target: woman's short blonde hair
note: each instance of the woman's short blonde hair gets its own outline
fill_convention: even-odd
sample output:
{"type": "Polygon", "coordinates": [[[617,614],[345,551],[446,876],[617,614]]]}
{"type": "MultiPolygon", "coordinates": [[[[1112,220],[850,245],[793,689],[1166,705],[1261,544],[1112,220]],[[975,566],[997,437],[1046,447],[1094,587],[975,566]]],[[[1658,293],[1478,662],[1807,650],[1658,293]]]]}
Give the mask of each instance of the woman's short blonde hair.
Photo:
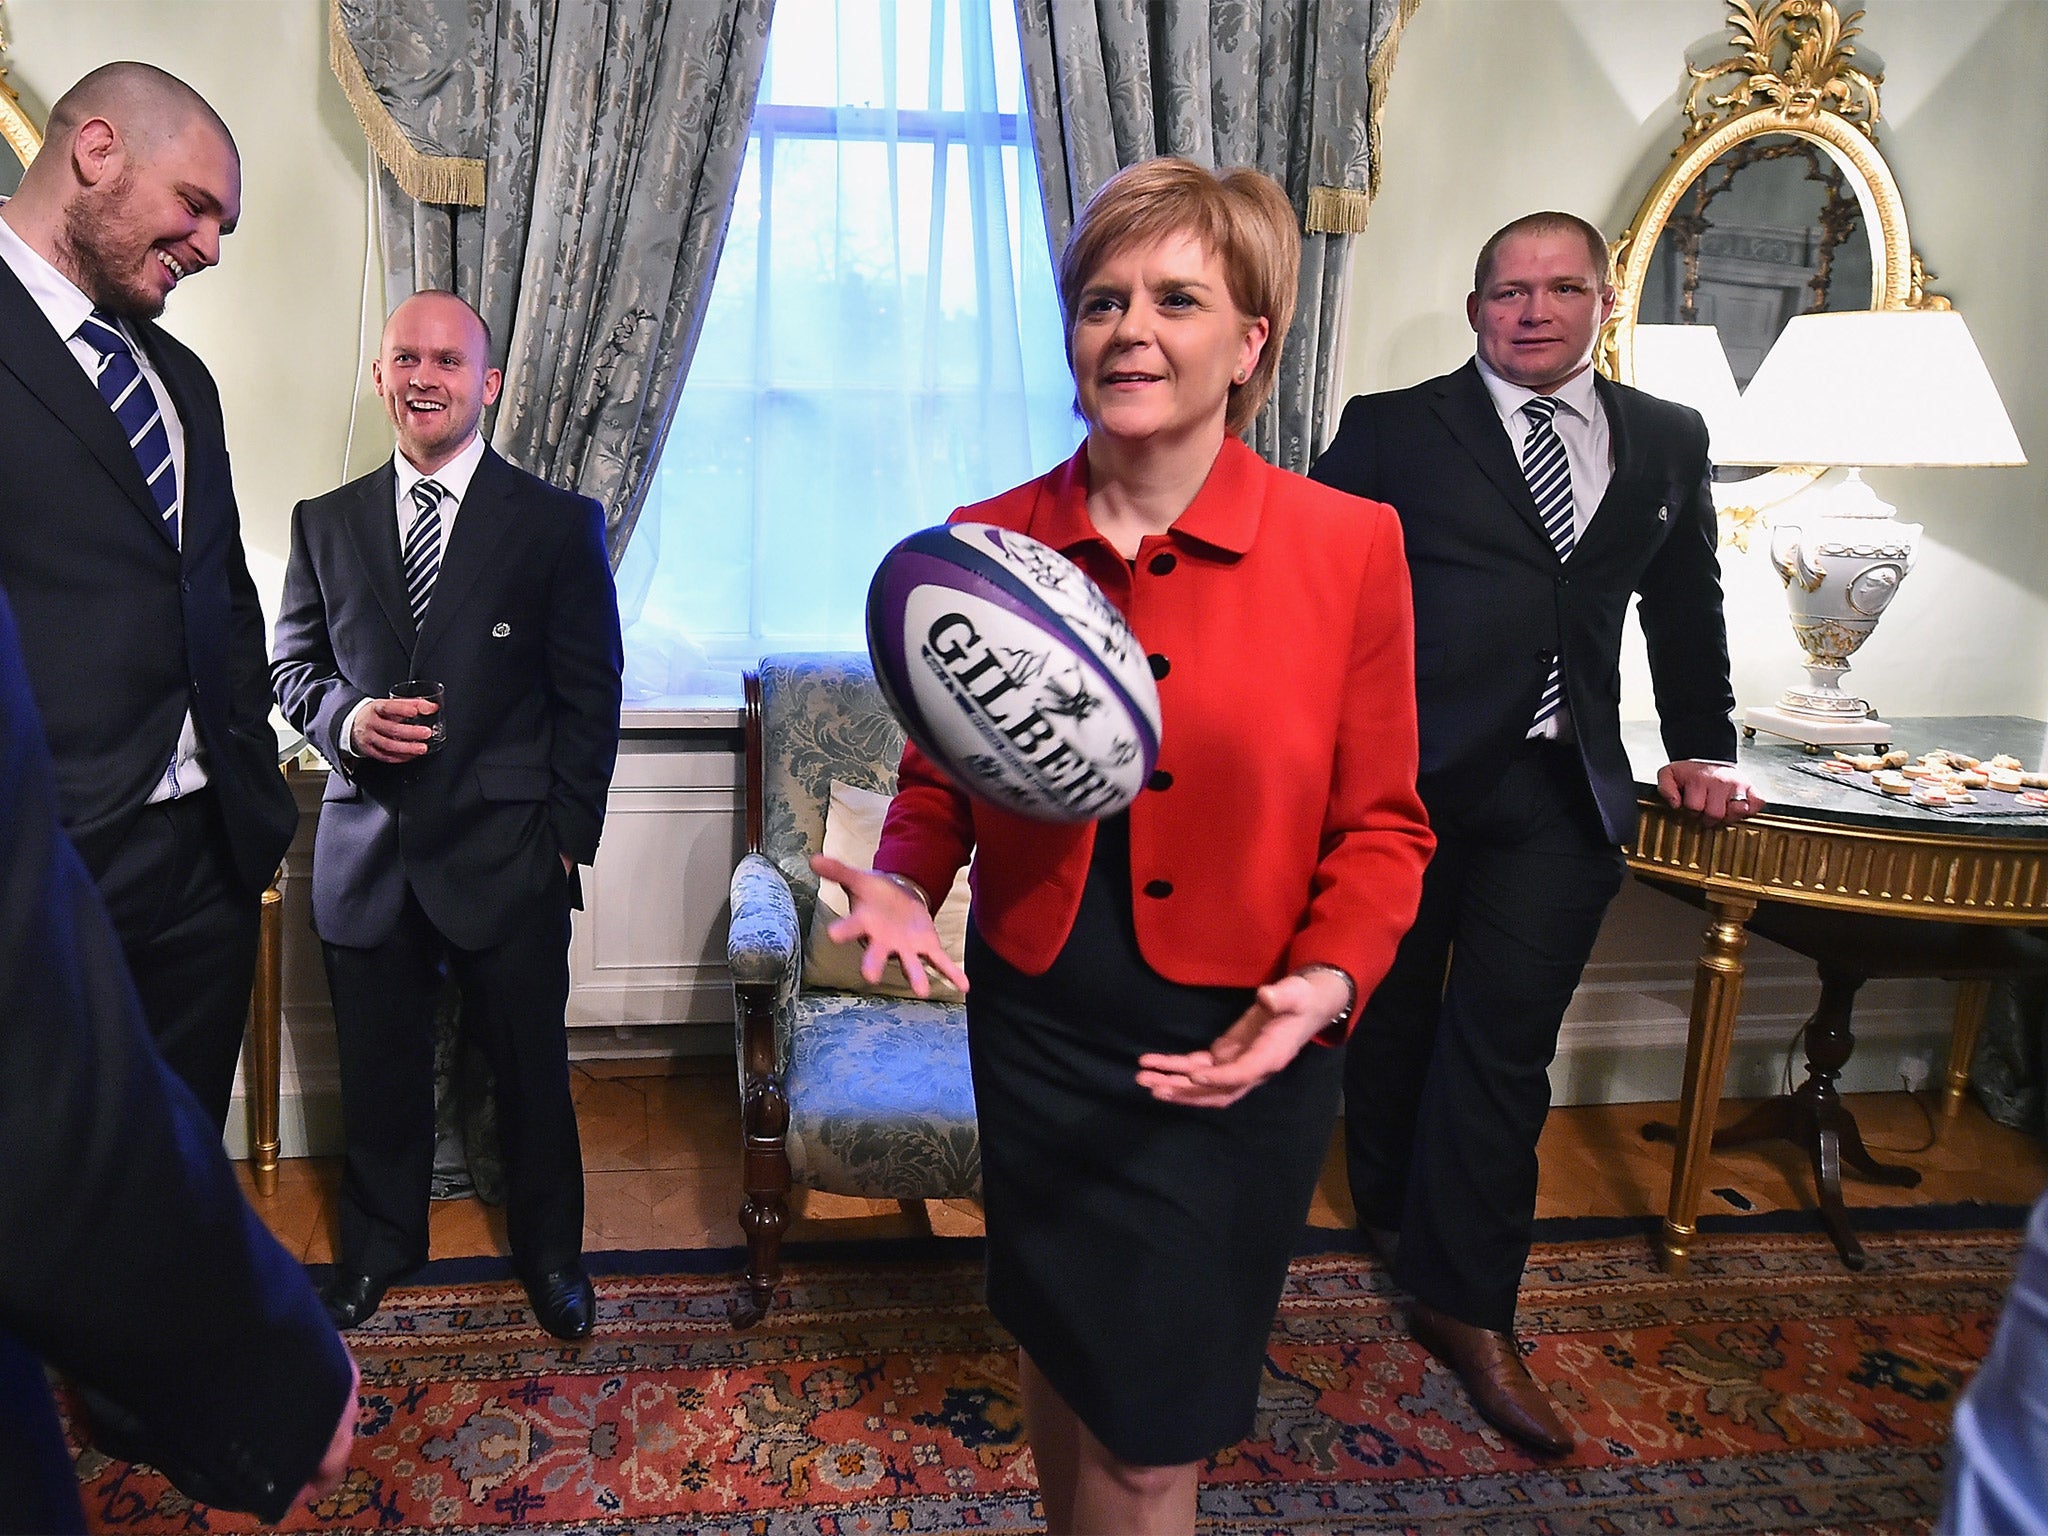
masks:
{"type": "Polygon", "coordinates": [[[1061,257],[1059,279],[1070,363],[1080,295],[1103,263],[1128,249],[1179,234],[1194,235],[1220,260],[1233,302],[1244,317],[1266,319],[1269,331],[1257,365],[1245,383],[1232,385],[1226,416],[1226,430],[1239,435],[1249,427],[1270,394],[1284,340],[1293,316],[1299,279],[1300,236],[1294,211],[1283,189],[1268,175],[1245,167],[1216,173],[1183,157],[1164,156],[1133,164],[1114,175],[1088,200],[1061,257]]]}

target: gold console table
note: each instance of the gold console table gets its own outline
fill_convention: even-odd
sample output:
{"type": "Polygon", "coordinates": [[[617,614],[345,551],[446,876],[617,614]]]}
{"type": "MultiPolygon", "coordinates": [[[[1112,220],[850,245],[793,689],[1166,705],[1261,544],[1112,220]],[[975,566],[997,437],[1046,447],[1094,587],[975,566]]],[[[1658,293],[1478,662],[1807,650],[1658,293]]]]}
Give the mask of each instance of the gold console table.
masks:
{"type": "MultiPolygon", "coordinates": [[[[1665,806],[1654,785],[1664,753],[1653,725],[1625,729],[1643,810],[1629,865],[1650,882],[1691,888],[1711,917],[1695,973],[1669,1201],[1658,1243],[1665,1268],[1683,1274],[1692,1251],[1732,1036],[1741,1001],[1748,924],[1762,902],[1930,921],[2017,926],[2048,925],[2048,816],[1996,817],[1929,810],[1800,772],[1801,747],[1759,740],[1743,743],[1739,759],[1758,781],[1769,808],[1738,825],[1714,829],[1665,806]]],[[[1916,753],[1943,746],[1985,757],[2002,750],[2036,762],[2048,743],[2048,724],[2015,716],[1903,719],[1894,723],[1894,745],[1916,753]]],[[[1960,1104],[1989,989],[1988,982],[1962,983],[1943,1088],[1945,1110],[1951,1115],[1960,1104]]]]}

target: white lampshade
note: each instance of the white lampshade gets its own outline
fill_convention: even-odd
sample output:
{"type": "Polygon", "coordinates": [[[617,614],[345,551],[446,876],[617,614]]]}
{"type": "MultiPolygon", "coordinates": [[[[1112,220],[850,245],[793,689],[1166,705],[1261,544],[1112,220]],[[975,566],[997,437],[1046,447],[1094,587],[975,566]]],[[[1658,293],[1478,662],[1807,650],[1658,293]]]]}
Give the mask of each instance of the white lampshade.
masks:
{"type": "Polygon", "coordinates": [[[1637,325],[1633,332],[1634,384],[1645,392],[1695,408],[1705,418],[1710,435],[1710,457],[1721,462],[1720,444],[1733,429],[1740,396],[1716,328],[1706,325],[1637,325]]]}
{"type": "Polygon", "coordinates": [[[1804,314],[1790,320],[1746,389],[1725,437],[1716,435],[1713,459],[1722,464],[1848,466],[2013,466],[2027,462],[2007,413],[1962,317],[1952,310],[1875,310],[1804,314]]]}

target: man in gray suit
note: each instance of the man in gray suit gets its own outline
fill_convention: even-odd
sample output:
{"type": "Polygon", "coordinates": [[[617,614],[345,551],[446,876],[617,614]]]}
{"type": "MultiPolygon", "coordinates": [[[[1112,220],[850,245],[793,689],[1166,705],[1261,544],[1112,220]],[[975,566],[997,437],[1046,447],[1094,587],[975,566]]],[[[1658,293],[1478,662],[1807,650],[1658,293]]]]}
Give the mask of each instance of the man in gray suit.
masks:
{"type": "Polygon", "coordinates": [[[333,763],[316,836],[312,897],[336,1014],[346,1132],[338,1263],[327,1306],[338,1326],[353,1327],[374,1313],[390,1280],[426,1261],[433,1144],[432,1016],[444,968],[459,979],[496,1077],[513,1256],[541,1323],[562,1338],[587,1336],[595,1319],[593,1291],[580,1261],[583,1179],[564,1037],[571,905],[580,904],[576,866],[595,857],[617,745],[622,671],[620,630],[599,505],[517,470],[484,445],[477,423],[501,384],[482,319],[453,293],[423,292],[403,302],[388,321],[374,377],[399,439],[394,458],[353,483],[297,506],[272,674],[282,708],[333,763]],[[398,685],[427,678],[445,688],[444,708],[391,696],[398,685]]]}

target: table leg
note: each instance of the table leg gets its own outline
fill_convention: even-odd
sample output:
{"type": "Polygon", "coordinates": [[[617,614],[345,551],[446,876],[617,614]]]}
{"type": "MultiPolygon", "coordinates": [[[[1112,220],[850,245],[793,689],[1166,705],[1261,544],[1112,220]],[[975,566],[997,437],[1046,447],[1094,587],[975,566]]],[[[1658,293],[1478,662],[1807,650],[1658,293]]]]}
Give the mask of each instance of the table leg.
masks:
{"type": "Polygon", "coordinates": [[[1660,1237],[1661,1257],[1665,1270],[1678,1275],[1687,1271],[1731,1040],[1741,998],[1747,922],[1758,904],[1752,898],[1709,896],[1708,905],[1712,915],[1696,970],[1668,1209],[1660,1237]]]}
{"type": "Polygon", "coordinates": [[[1971,1067],[1991,988],[1991,982],[1985,978],[1960,981],[1955,1009],[1950,1050],[1947,1062],[1941,1104],[1942,1120],[1951,1120],[1960,1111],[1969,1080],[1971,1067]]]}
{"type": "Polygon", "coordinates": [[[245,1085],[252,1174],[256,1191],[265,1197],[276,1193],[279,1163],[280,1062],[282,954],[281,913],[282,893],[274,881],[261,898],[258,958],[252,992],[246,1056],[245,1085]]]}

